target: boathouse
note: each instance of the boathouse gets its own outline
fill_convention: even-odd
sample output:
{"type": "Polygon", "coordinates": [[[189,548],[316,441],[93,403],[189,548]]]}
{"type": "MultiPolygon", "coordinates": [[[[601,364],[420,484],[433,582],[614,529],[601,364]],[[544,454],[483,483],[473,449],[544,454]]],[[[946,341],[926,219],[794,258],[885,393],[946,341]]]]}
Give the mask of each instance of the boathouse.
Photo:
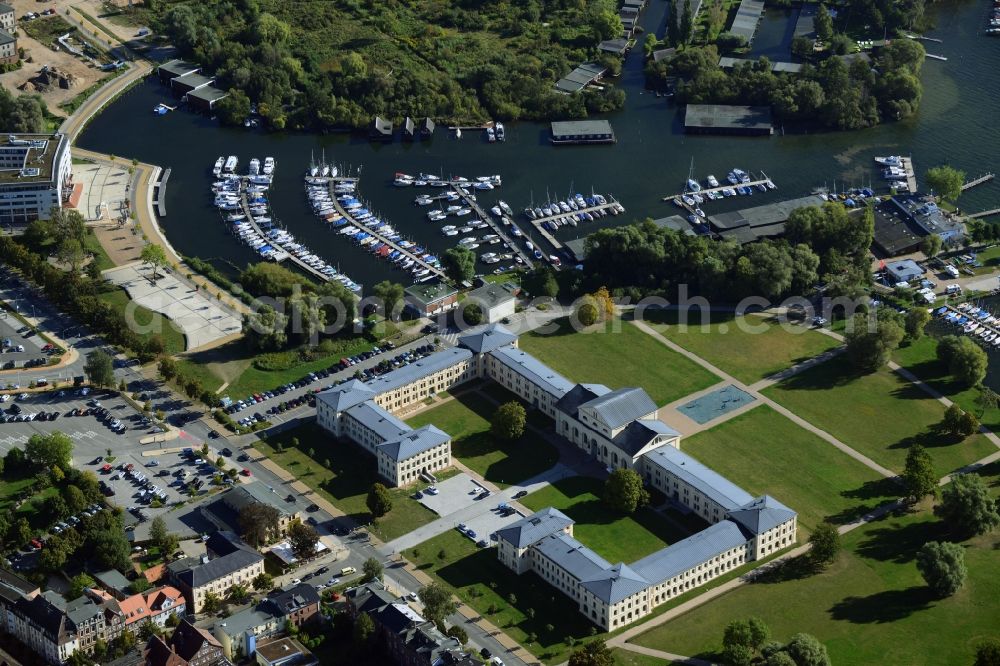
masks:
{"type": "Polygon", "coordinates": [[[687,104],[685,114],[685,132],[695,134],[762,135],[769,135],[773,133],[770,107],[762,106],[718,105],[687,104]]]}
{"type": "Polygon", "coordinates": [[[202,111],[208,112],[212,111],[215,104],[222,99],[228,96],[228,92],[210,85],[189,92],[186,96],[187,102],[193,108],[202,111]]]}
{"type": "Polygon", "coordinates": [[[500,322],[504,319],[511,317],[515,314],[516,302],[516,295],[521,292],[518,284],[511,282],[499,283],[485,283],[478,288],[468,293],[464,303],[477,303],[481,308],[485,323],[491,324],[500,322]]]}
{"type": "MultiPolygon", "coordinates": [[[[771,72],[786,73],[797,73],[801,72],[803,65],[799,63],[776,61],[769,61],[771,72]]],[[[721,57],[718,64],[721,69],[730,69],[742,64],[755,64],[759,62],[758,60],[729,57],[721,57]]]]}
{"type": "Polygon", "coordinates": [[[168,84],[172,79],[191,74],[197,73],[201,71],[201,66],[179,59],[174,59],[162,64],[157,67],[157,74],[161,83],[168,84]]]}
{"type": "Polygon", "coordinates": [[[809,196],[708,216],[707,220],[713,233],[723,239],[728,239],[744,244],[765,238],[776,237],[784,234],[786,222],[794,210],[808,206],[822,206],[825,202],[819,195],[810,195],[809,196]]]}
{"type": "Polygon", "coordinates": [[[606,40],[599,43],[598,48],[600,51],[610,53],[621,56],[625,55],[629,49],[629,41],[623,37],[619,39],[606,40]]]}
{"type": "Polygon", "coordinates": [[[436,127],[434,121],[429,117],[425,117],[421,124],[420,129],[420,135],[425,138],[431,138],[433,135],[436,127]]]}
{"type": "Polygon", "coordinates": [[[555,87],[556,91],[565,94],[570,94],[582,91],[587,86],[600,79],[608,69],[597,63],[591,62],[582,64],[577,67],[566,76],[556,82],[555,87]]]}
{"type": "Polygon", "coordinates": [[[414,121],[411,117],[407,116],[404,121],[403,126],[403,138],[406,140],[413,140],[416,135],[416,125],[414,121]]]}
{"type": "Polygon", "coordinates": [[[744,38],[748,45],[752,44],[757,29],[764,11],[764,0],[742,0],[732,24],[729,30],[730,33],[744,38]]]}
{"type": "Polygon", "coordinates": [[[393,125],[391,121],[376,116],[373,121],[370,127],[369,136],[371,140],[380,141],[392,141],[393,125]]]}
{"type": "Polygon", "coordinates": [[[557,121],[551,123],[551,142],[556,145],[567,144],[615,143],[616,139],[609,121],[605,120],[588,120],[584,121],[557,121]]]}
{"type": "Polygon", "coordinates": [[[436,281],[435,282],[419,283],[407,287],[404,291],[404,301],[407,307],[417,312],[419,316],[428,316],[445,312],[454,308],[458,302],[458,291],[447,283],[436,281]]]}
{"type": "Polygon", "coordinates": [[[171,89],[176,95],[182,96],[199,89],[212,85],[215,81],[215,77],[206,77],[199,73],[191,73],[171,79],[170,83],[171,89]]]}

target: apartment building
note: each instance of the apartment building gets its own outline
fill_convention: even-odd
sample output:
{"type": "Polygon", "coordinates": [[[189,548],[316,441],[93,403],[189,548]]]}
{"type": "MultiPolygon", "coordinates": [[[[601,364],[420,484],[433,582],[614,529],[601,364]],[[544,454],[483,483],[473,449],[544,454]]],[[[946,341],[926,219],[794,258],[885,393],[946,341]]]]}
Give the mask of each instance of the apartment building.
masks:
{"type": "Polygon", "coordinates": [[[26,225],[36,219],[48,219],[53,208],[60,208],[67,203],[72,192],[72,163],[69,142],[65,134],[9,134],[0,136],[0,226],[26,225]]]}
{"type": "Polygon", "coordinates": [[[241,510],[247,506],[257,504],[261,504],[272,507],[278,512],[278,526],[277,533],[269,535],[271,539],[276,539],[287,532],[289,525],[301,518],[299,510],[295,504],[285,501],[283,497],[270,491],[266,485],[258,481],[254,481],[248,484],[240,484],[225,492],[221,497],[222,503],[238,515],[241,510]]]}
{"type": "Polygon", "coordinates": [[[249,658],[254,656],[259,642],[266,639],[275,637],[283,633],[287,622],[299,628],[315,619],[319,616],[320,596],[313,586],[305,582],[286,589],[273,591],[257,605],[230,616],[215,624],[212,630],[214,636],[222,647],[227,658],[233,659],[238,655],[249,658]]]}
{"type": "Polygon", "coordinates": [[[207,595],[211,593],[221,598],[225,597],[229,589],[234,585],[250,586],[254,578],[264,572],[264,556],[237,538],[216,538],[209,541],[206,554],[200,558],[184,558],[168,564],[168,572],[173,583],[184,595],[189,612],[198,613],[202,611],[207,595]]]}
{"type": "Polygon", "coordinates": [[[197,627],[185,619],[178,625],[168,639],[157,636],[151,637],[143,652],[144,666],[232,666],[232,662],[227,659],[219,642],[206,630],[197,627]]]}

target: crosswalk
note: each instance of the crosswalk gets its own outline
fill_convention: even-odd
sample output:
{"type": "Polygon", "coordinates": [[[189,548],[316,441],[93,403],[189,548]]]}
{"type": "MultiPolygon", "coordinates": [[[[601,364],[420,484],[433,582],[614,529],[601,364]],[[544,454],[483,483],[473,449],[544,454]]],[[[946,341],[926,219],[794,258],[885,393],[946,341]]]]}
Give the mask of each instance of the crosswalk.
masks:
{"type": "MultiPolygon", "coordinates": [[[[5,445],[10,446],[26,444],[30,436],[26,434],[21,434],[17,435],[8,435],[5,437],[0,437],[0,445],[5,445]]],[[[69,433],[63,433],[75,441],[79,441],[85,439],[93,439],[99,436],[97,432],[90,430],[85,431],[77,431],[69,433]]]]}

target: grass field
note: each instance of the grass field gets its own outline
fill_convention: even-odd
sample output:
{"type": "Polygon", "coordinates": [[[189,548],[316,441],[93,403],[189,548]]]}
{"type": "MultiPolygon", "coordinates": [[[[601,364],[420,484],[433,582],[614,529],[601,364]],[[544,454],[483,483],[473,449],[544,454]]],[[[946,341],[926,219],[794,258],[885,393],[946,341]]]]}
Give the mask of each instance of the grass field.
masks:
{"type": "MultiPolygon", "coordinates": [[[[256,448],[329,501],[359,524],[367,524],[372,518],[365,504],[368,490],[375,481],[383,481],[377,476],[375,458],[353,444],[335,440],[313,422],[284,432],[255,444],[256,448]],[[297,448],[292,439],[298,439],[297,448]]],[[[386,540],[393,539],[435,519],[436,515],[408,496],[419,486],[406,489],[390,488],[393,499],[393,509],[371,530],[386,540]]],[[[446,478],[448,474],[439,474],[437,478],[446,478]]]]}
{"type": "Polygon", "coordinates": [[[964,542],[969,577],[965,585],[956,595],[940,601],[931,597],[914,563],[915,553],[925,541],[943,538],[941,523],[926,510],[919,513],[882,519],[844,536],[845,550],[837,561],[822,573],[811,573],[793,566],[758,583],[743,587],[634,639],[638,644],[679,654],[717,659],[725,624],[734,619],[757,615],[770,626],[773,639],[785,642],[796,632],[810,633],[826,644],[833,664],[905,664],[912,666],[973,663],[974,645],[983,638],[997,636],[995,607],[1000,590],[1000,579],[993,574],[1000,563],[1000,538],[995,534],[964,542]]]}
{"type": "Polygon", "coordinates": [[[155,334],[159,334],[163,340],[165,353],[174,354],[184,351],[185,347],[184,335],[178,330],[168,318],[159,313],[154,312],[142,306],[132,302],[125,290],[121,288],[113,288],[99,293],[99,299],[128,314],[132,311],[135,323],[146,333],[140,333],[138,337],[145,339],[155,334]]]}
{"type": "Polygon", "coordinates": [[[95,234],[91,233],[87,233],[84,238],[83,245],[85,250],[93,255],[93,260],[101,271],[111,268],[115,265],[110,258],[106,251],[97,238],[95,234]]]}
{"type": "Polygon", "coordinates": [[[765,394],[816,426],[822,428],[848,445],[894,471],[902,471],[909,446],[915,442],[924,445],[934,460],[936,472],[942,476],[996,450],[994,446],[980,434],[959,443],[938,435],[933,429],[942,420],[945,408],[922,390],[886,368],[867,375],[857,375],[847,362],[822,364],[765,390],[765,394]]]}
{"type": "Polygon", "coordinates": [[[838,524],[846,523],[899,496],[900,488],[893,481],[886,479],[765,405],[683,440],[683,450],[754,495],[769,494],[798,512],[799,542],[805,542],[814,526],[825,520],[838,524]]]}
{"type": "Polygon", "coordinates": [[[663,405],[716,383],[718,378],[627,322],[611,322],[611,331],[598,326],[591,332],[576,333],[566,318],[555,322],[556,330],[547,334],[534,332],[521,336],[519,346],[574,382],[603,383],[613,389],[629,386],[642,386],[657,405],[663,405]]]}
{"type": "Polygon", "coordinates": [[[613,649],[612,652],[615,666],[669,666],[672,662],[641,654],[622,649],[613,649]]]}
{"type": "Polygon", "coordinates": [[[781,324],[775,319],[756,316],[737,318],[731,313],[711,313],[710,323],[702,327],[700,315],[694,313],[690,318],[690,325],[677,325],[678,313],[669,311],[648,310],[643,313],[643,320],[670,340],[701,357],[745,383],[750,384],[838,346],[838,341],[801,325],[781,324]]]}
{"type": "Polygon", "coordinates": [[[527,430],[521,438],[512,442],[496,439],[490,432],[490,419],[497,406],[492,402],[475,392],[463,392],[442,405],[426,410],[407,420],[408,424],[415,428],[432,423],[452,436],[452,455],[488,480],[503,487],[526,480],[552,467],[558,460],[558,451],[549,443],[533,432],[527,430]]]}
{"type": "Polygon", "coordinates": [[[571,477],[559,481],[529,495],[520,501],[533,512],[551,506],[563,512],[575,521],[573,536],[612,563],[624,562],[630,563],[687,537],[689,533],[676,527],[663,516],[650,509],[641,509],[631,516],[623,515],[607,506],[600,498],[603,488],[603,481],[589,477],[571,477]]]}

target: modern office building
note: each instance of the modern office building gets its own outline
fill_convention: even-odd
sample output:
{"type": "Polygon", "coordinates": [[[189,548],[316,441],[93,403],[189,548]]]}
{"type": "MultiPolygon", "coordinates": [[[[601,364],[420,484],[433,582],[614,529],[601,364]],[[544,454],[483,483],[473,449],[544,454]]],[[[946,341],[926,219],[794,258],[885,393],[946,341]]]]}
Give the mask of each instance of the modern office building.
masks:
{"type": "Polygon", "coordinates": [[[68,139],[64,134],[8,134],[0,138],[0,226],[23,226],[37,219],[49,219],[52,209],[62,208],[68,201],[72,192],[72,168],[71,153],[68,139]]]}

